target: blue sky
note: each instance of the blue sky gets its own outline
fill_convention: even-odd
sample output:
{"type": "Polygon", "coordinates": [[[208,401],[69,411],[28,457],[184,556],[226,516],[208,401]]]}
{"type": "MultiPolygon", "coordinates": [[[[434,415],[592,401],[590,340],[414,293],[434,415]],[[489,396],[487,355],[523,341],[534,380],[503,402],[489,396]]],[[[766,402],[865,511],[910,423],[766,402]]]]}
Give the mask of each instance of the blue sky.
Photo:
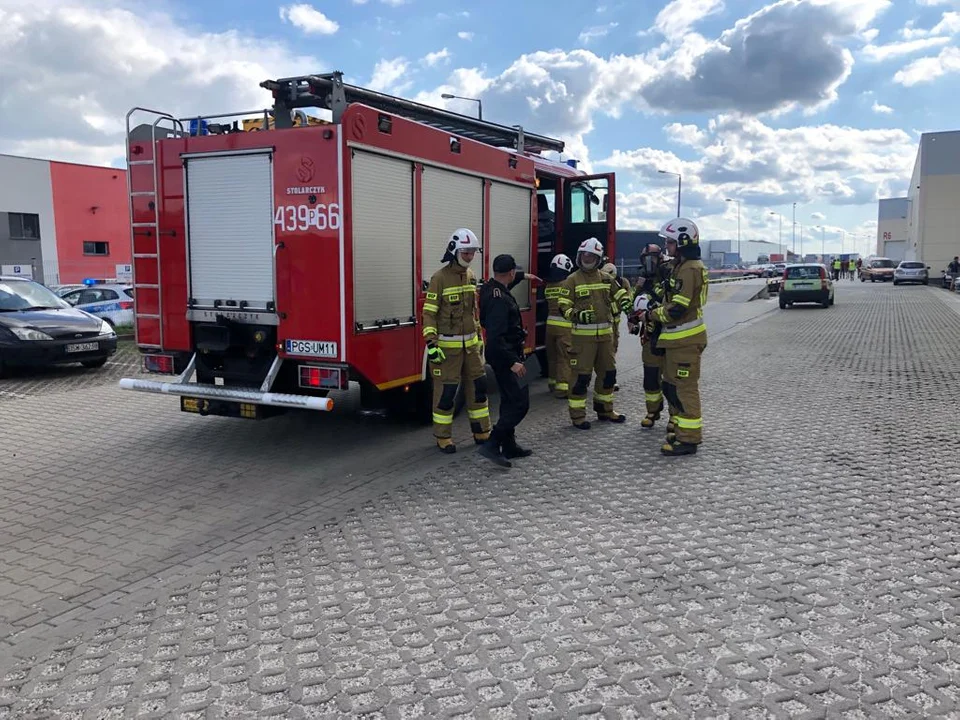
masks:
{"type": "MultiPolygon", "coordinates": [[[[68,10],[49,0],[0,0],[0,113],[0,151],[109,164],[123,155],[119,120],[130,105],[159,105],[181,114],[224,111],[266,105],[258,81],[271,77],[341,68],[352,82],[440,105],[442,92],[483,97],[486,118],[565,138],[569,153],[593,170],[618,172],[622,227],[655,228],[676,209],[675,179],[655,172],[662,168],[684,174],[684,213],[698,220],[706,237],[735,236],[736,208],[726,197],[741,198],[743,236],[777,240],[777,211],[785,215],[784,232],[789,236],[792,202],[805,229],[823,223],[829,246],[839,247],[840,229],[859,240],[864,251],[876,231],[876,197],[903,193],[913,164],[919,132],[952,129],[958,114],[960,0],[701,0],[603,1],[489,0],[483,3],[431,0],[203,3],[170,0],[150,5],[114,0],[78,0],[68,10]],[[18,118],[13,109],[28,104],[36,109],[32,118],[18,118]],[[44,92],[24,78],[45,80],[44,92]]],[[[453,101],[450,108],[474,113],[475,105],[453,101]]]]}

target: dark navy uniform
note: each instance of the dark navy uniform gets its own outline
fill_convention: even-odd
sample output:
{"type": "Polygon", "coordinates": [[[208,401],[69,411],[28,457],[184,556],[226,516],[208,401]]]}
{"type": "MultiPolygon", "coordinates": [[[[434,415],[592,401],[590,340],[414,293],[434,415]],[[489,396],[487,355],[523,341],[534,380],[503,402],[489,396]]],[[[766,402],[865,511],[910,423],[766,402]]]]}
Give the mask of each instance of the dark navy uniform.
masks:
{"type": "Polygon", "coordinates": [[[496,455],[507,459],[527,456],[532,453],[516,444],[515,430],[529,410],[529,388],[525,377],[521,377],[512,369],[517,364],[523,365],[525,361],[524,343],[526,336],[519,307],[510,289],[524,280],[524,272],[516,268],[513,257],[501,255],[494,260],[494,272],[501,274],[516,270],[516,276],[508,287],[496,279],[489,280],[480,288],[480,322],[486,333],[485,358],[493,370],[499,387],[500,399],[499,417],[492,431],[488,447],[481,446],[484,456],[496,455]]]}

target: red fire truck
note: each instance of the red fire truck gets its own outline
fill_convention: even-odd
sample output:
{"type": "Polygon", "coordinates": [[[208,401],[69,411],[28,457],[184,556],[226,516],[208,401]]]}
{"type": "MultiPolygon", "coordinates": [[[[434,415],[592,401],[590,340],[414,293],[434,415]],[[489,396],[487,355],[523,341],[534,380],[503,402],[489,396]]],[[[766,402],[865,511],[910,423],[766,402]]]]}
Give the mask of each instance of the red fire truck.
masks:
{"type": "MultiPolygon", "coordinates": [[[[474,270],[485,279],[496,254],[510,253],[531,273],[544,268],[558,251],[574,257],[577,246],[591,235],[601,240],[612,258],[615,226],[615,175],[586,175],[571,161],[550,160],[542,152],[563,153],[564,142],[343,83],[342,72],[263,81],[275,100],[272,110],[186,118],[137,107],[127,114],[129,196],[132,227],[136,338],[147,372],[175,375],[169,382],[125,377],[122,389],[178,395],[183,412],[258,419],[291,408],[332,410],[330,391],[347,389],[351,380],[360,383],[362,404],[429,415],[430,389],[419,316],[429,278],[439,267],[449,235],[459,226],[473,229],[484,244],[474,270]],[[332,121],[319,122],[306,108],[332,111],[332,121]],[[263,117],[259,132],[250,132],[250,115],[263,117]],[[148,113],[147,121],[133,127],[132,117],[148,113]]],[[[524,281],[514,289],[528,327],[528,353],[543,349],[546,312],[542,295],[524,281]]]]}

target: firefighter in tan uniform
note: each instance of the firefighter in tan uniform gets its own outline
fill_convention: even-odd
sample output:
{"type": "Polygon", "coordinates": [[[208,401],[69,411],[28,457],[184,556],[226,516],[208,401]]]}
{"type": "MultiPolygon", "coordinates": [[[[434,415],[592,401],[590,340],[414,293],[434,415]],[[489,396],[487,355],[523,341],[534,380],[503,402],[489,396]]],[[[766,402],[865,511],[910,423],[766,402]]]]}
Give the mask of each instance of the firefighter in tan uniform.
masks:
{"type": "Polygon", "coordinates": [[[603,245],[595,238],[590,238],[579,245],[577,259],[580,269],[570,275],[562,286],[570,292],[559,297],[558,305],[566,319],[573,323],[570,357],[571,374],[576,378],[568,399],[569,412],[574,427],[585,430],[592,426],[586,419],[586,398],[591,377],[596,374],[594,389],[594,408],[600,421],[625,422],[626,417],[613,411],[614,389],[616,382],[616,364],[613,349],[613,317],[611,306],[615,301],[620,311],[626,312],[633,307],[627,291],[620,287],[615,278],[601,272],[600,267],[603,256],[603,245]]]}
{"type": "MultiPolygon", "coordinates": [[[[640,423],[643,428],[652,428],[660,417],[664,406],[661,378],[665,351],[657,345],[662,326],[644,314],[654,310],[663,303],[665,295],[665,283],[670,274],[671,268],[670,262],[664,259],[659,245],[652,243],[645,247],[640,256],[640,276],[636,290],[633,313],[628,319],[629,333],[640,336],[646,415],[640,423]]],[[[667,433],[675,432],[672,417],[667,424],[667,433]]]]}
{"type": "Polygon", "coordinates": [[[560,297],[569,296],[569,291],[563,284],[573,270],[573,264],[569,257],[563,254],[557,254],[551,261],[545,285],[545,297],[548,303],[548,314],[546,330],[546,349],[548,369],[548,385],[554,397],[566,399],[569,393],[571,372],[570,363],[571,335],[573,323],[565,318],[559,304],[560,297]]]}
{"type": "Polygon", "coordinates": [[[464,385],[469,420],[476,444],[482,444],[490,437],[490,417],[481,339],[478,332],[477,278],[469,267],[481,244],[471,229],[459,228],[451,235],[443,260],[447,264],[432,276],[423,307],[423,334],[427,347],[428,366],[433,380],[433,428],[439,449],[448,455],[457,451],[451,436],[456,394],[460,385],[464,385]]]}
{"type": "Polygon", "coordinates": [[[663,360],[662,381],[663,393],[669,405],[676,431],[667,433],[667,442],[660,448],[664,455],[686,455],[696,453],[702,438],[702,423],[699,384],[702,354],[707,345],[707,334],[703,313],[708,293],[708,273],[700,259],[699,232],[695,223],[685,218],[676,218],[661,227],[660,236],[665,239],[668,253],[676,258],[667,281],[664,304],[645,315],[646,319],[662,324],[658,345],[666,351],[663,360]]]}
{"type": "MultiPolygon", "coordinates": [[[[615,278],[619,286],[623,288],[628,294],[631,306],[633,302],[633,290],[629,283],[626,279],[619,276],[616,266],[604,257],[604,263],[600,271],[615,278]]],[[[619,303],[615,302],[611,304],[611,311],[613,318],[613,350],[615,357],[619,348],[620,326],[620,318],[624,311],[620,307],[619,303]]],[[[619,392],[619,384],[614,384],[614,390],[619,392]]]]}

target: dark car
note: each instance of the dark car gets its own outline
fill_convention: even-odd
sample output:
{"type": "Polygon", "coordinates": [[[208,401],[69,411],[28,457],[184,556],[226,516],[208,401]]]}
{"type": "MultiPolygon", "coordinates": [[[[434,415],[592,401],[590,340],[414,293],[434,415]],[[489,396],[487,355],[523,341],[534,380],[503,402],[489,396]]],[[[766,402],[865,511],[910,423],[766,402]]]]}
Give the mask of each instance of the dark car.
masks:
{"type": "Polygon", "coordinates": [[[7,367],[31,367],[75,363],[79,363],[88,368],[101,368],[117,349],[117,336],[111,326],[103,320],[81,310],[73,308],[46,287],[25,278],[0,276],[0,376],[7,367]]]}

